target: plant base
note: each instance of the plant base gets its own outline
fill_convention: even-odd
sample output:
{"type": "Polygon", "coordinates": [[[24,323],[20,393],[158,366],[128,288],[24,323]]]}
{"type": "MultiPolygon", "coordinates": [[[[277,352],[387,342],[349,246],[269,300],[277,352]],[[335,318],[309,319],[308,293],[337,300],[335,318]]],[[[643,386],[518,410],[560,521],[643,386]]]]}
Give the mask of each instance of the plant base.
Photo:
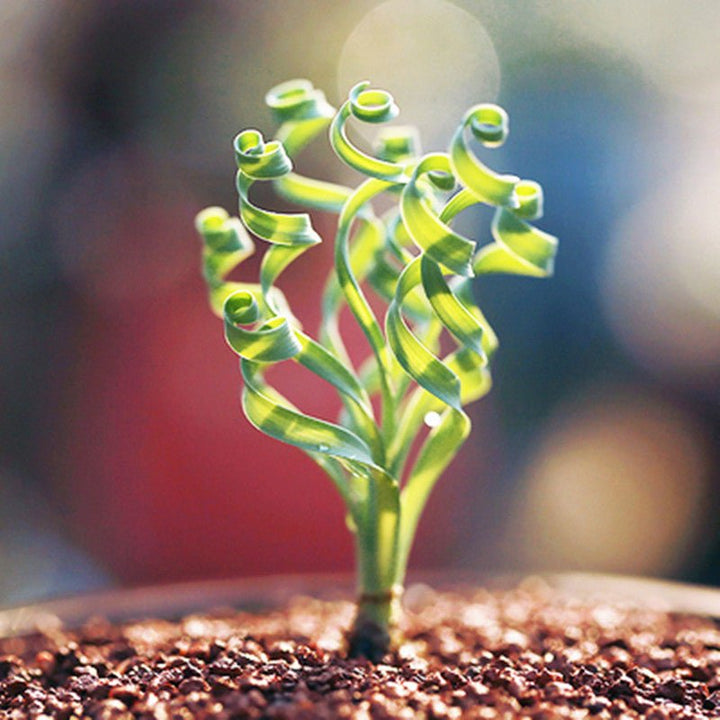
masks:
{"type": "Polygon", "coordinates": [[[364,658],[379,663],[389,651],[397,646],[401,638],[400,628],[403,611],[401,601],[404,587],[397,585],[386,591],[377,594],[367,593],[360,595],[357,601],[357,611],[354,623],[348,635],[348,655],[352,658],[364,658]]]}
{"type": "Polygon", "coordinates": [[[353,658],[364,658],[374,662],[380,662],[388,652],[391,646],[391,636],[386,627],[382,627],[375,621],[368,619],[357,619],[348,635],[348,657],[353,658]]]}

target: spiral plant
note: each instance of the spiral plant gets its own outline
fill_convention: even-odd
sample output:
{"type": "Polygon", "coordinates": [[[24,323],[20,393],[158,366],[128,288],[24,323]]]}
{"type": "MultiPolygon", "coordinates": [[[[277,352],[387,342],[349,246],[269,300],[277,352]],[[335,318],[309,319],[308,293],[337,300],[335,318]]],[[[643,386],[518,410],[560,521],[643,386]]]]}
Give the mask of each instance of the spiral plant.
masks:
{"type": "Polygon", "coordinates": [[[414,129],[391,126],[381,130],[372,156],[352,143],[345,130],[349,120],[378,124],[393,119],[399,111],[391,95],[364,82],[355,86],[337,112],[307,80],[293,80],[274,87],[265,98],[280,128],[272,141],[250,128],[234,138],[240,218],[214,206],[198,214],[195,224],[204,242],[203,269],[213,311],[223,319],[226,341],[239,356],[243,382],[242,405],[247,418],[259,431],[304,450],[325,470],[342,497],[356,542],[358,587],[357,616],[348,638],[350,655],[379,659],[393,643],[400,614],[400,597],[416,527],[431,490],[470,432],[470,421],[462,406],[483,397],[492,387],[488,364],[498,345],[497,337],[472,298],[472,278],[489,273],[509,273],[540,277],[551,275],[558,240],[529,223],[542,214],[542,191],[539,183],[492,171],[477,158],[472,139],[489,149],[503,144],[509,131],[506,111],[494,104],[479,104],[467,110],[446,151],[421,155],[414,129]],[[320,336],[315,340],[303,331],[276,283],[283,271],[304,252],[321,241],[307,213],[281,213],[260,208],[250,200],[252,185],[270,180],[280,195],[307,208],[338,214],[333,270],[323,290],[320,336]],[[274,364],[290,360],[323,380],[338,393],[344,407],[337,423],[298,410],[267,381],[265,372],[274,364]],[[335,155],[366,178],[354,189],[293,172],[293,160],[313,139],[327,131],[335,155]],[[454,219],[464,210],[479,203],[495,207],[488,240],[481,244],[451,229],[454,219]],[[359,368],[354,366],[344,344],[339,318],[346,304],[366,337],[370,352],[359,368]],[[229,280],[227,276],[255,250],[250,234],[268,243],[256,284],[229,280]],[[392,199],[391,209],[378,213],[372,205],[382,196],[392,199]],[[377,305],[385,307],[384,317],[378,318],[377,305]]]}

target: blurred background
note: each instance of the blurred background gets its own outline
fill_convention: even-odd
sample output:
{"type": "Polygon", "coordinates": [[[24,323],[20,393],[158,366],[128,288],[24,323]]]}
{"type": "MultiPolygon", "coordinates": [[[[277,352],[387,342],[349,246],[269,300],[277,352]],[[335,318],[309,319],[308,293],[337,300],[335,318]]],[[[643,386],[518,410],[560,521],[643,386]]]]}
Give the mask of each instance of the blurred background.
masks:
{"type": "MultiPolygon", "coordinates": [[[[485,570],[574,569],[626,572],[720,583],[720,200],[720,3],[708,1],[432,0],[265,0],[153,0],[149,2],[0,0],[0,605],[104,586],[254,574],[352,569],[352,545],[334,489],[308,458],[253,431],[240,413],[238,362],[223,342],[221,326],[207,308],[192,217],[206,204],[236,208],[232,138],[243,127],[275,130],[262,98],[270,86],[292,77],[308,77],[338,106],[352,84],[365,78],[395,94],[403,121],[419,124],[427,151],[442,149],[466,106],[498,100],[511,115],[511,138],[486,158],[490,166],[540,181],[545,189],[546,213],[538,225],[562,239],[554,280],[490,277],[477,283],[478,298],[501,339],[491,396],[470,408],[475,432],[434,493],[421,527],[411,565],[485,570]]],[[[312,332],[318,316],[307,267],[298,265],[285,290],[312,332]]],[[[323,153],[303,161],[308,174],[337,179],[343,171],[323,153]]],[[[334,405],[299,389],[297,400],[320,412],[334,405]]],[[[469,220],[481,242],[487,239],[487,216],[469,220]]],[[[318,226],[330,241],[333,219],[319,216],[318,226]]],[[[329,263],[329,241],[310,260],[329,263]]]]}

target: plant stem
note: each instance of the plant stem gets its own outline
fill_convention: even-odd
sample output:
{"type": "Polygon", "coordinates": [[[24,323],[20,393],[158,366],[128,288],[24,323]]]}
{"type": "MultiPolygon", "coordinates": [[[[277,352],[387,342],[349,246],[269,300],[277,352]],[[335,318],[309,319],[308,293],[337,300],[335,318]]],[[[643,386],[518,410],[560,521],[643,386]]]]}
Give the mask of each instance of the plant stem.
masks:
{"type": "Polygon", "coordinates": [[[372,594],[364,593],[359,596],[357,602],[357,613],[348,638],[348,653],[350,657],[364,657],[374,662],[379,662],[388,651],[394,643],[401,614],[401,604],[402,586],[394,585],[381,592],[372,594]]]}
{"type": "Polygon", "coordinates": [[[399,584],[399,533],[400,529],[399,494],[397,483],[384,472],[378,471],[365,478],[367,493],[357,525],[356,539],[357,571],[357,615],[349,636],[349,654],[354,657],[362,656],[378,662],[391,646],[393,630],[397,627],[401,612],[400,599],[403,587],[399,584]]]}

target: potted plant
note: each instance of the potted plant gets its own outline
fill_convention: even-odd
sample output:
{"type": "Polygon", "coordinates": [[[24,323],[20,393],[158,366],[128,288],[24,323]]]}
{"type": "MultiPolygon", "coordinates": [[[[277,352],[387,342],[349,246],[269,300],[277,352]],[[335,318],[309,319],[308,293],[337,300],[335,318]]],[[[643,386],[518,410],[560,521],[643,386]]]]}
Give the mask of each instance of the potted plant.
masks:
{"type": "Polygon", "coordinates": [[[483,396],[490,389],[489,361],[497,346],[496,336],[472,297],[471,278],[485,273],[508,272],[542,277],[551,274],[557,239],[528,223],[542,214],[542,191],[537,183],[492,171],[474,155],[468,136],[491,148],[503,144],[508,131],[508,118],[500,106],[480,104],[467,111],[446,152],[420,155],[417,138],[410,128],[391,128],[380,134],[376,157],[367,154],[351,143],[345,129],[349,120],[383,124],[399,112],[390,94],[358,83],[337,113],[308,81],[294,80],[271,89],[266,99],[280,125],[276,138],[267,142],[257,130],[244,130],[234,140],[241,217],[231,219],[223,209],[211,207],[198,214],[197,227],[204,240],[204,272],[213,309],[223,318],[227,342],[241,358],[244,412],[252,424],[265,433],[304,450],[324,468],[342,496],[357,547],[358,611],[349,639],[349,653],[379,660],[388,650],[397,621],[409,554],[418,520],[434,484],[470,432],[470,421],[462,406],[483,396]],[[323,291],[320,337],[317,341],[301,330],[276,282],[288,265],[321,240],[307,214],[270,212],[254,205],[249,196],[254,182],[271,181],[282,196],[307,208],[338,213],[334,267],[323,291]],[[289,403],[265,378],[270,364],[290,361],[321,378],[340,396],[344,410],[338,424],[306,414],[289,403]],[[293,171],[292,159],[312,140],[327,130],[336,155],[365,178],[356,189],[305,177],[293,171]],[[451,229],[452,220],[465,208],[482,203],[495,207],[491,242],[482,246],[451,229]],[[346,304],[368,341],[370,357],[356,370],[344,345],[338,317],[346,304]],[[259,284],[228,281],[227,276],[254,251],[248,231],[271,244],[262,261],[259,284]],[[367,297],[368,290],[386,306],[381,318],[367,297]],[[372,205],[389,196],[392,206],[379,216],[372,205]]]}
{"type": "Polygon", "coordinates": [[[562,577],[441,592],[414,585],[401,604],[409,554],[418,521],[433,486],[471,430],[464,407],[490,390],[489,364],[498,339],[471,296],[471,277],[501,271],[543,277],[552,273],[557,239],[530,224],[542,213],[542,193],[538,183],[492,172],[475,154],[470,137],[486,147],[500,146],[507,134],[507,116],[497,105],[478,105],[467,112],[445,153],[420,154],[415,133],[397,127],[381,132],[374,156],[351,143],[345,129],[349,119],[381,124],[398,111],[389,93],[358,84],[337,113],[310,83],[298,79],[273,88],[266,98],[281,126],[270,142],[254,129],[241,132],[235,139],[240,218],[214,207],[199,213],[196,225],[204,241],[203,266],[212,308],[223,320],[226,340],[241,359],[244,414],[259,430],[305,451],[325,469],[343,498],[357,550],[357,601],[299,598],[293,581],[269,587],[251,583],[175,588],[171,618],[154,619],[158,590],[90,599],[90,605],[74,600],[0,614],[0,717],[123,718],[376,718],[688,718],[720,716],[720,633],[709,616],[720,609],[717,593],[638,581],[616,580],[612,595],[593,600],[585,578],[562,577]],[[338,215],[334,268],[322,294],[323,319],[318,340],[304,332],[276,282],[287,266],[320,241],[308,214],[263,210],[250,199],[252,184],[269,180],[290,201],[338,215]],[[320,378],[339,394],[343,412],[337,423],[301,412],[270,383],[273,364],[292,363],[320,378]],[[355,189],[302,176],[292,170],[292,158],[325,130],[338,157],[367,178],[355,189]],[[457,214],[479,202],[495,207],[490,241],[480,246],[450,227],[457,214]],[[340,315],[346,305],[370,346],[367,359],[356,368],[344,343],[340,315]],[[248,232],[268,242],[257,284],[229,278],[254,249],[248,232]],[[246,610],[206,614],[208,602],[235,604],[240,598],[246,610]],[[644,600],[656,596],[672,597],[672,612],[644,600]],[[147,619],[112,624],[108,618],[130,615],[147,619]],[[248,613],[261,595],[266,613],[248,613]]]}

